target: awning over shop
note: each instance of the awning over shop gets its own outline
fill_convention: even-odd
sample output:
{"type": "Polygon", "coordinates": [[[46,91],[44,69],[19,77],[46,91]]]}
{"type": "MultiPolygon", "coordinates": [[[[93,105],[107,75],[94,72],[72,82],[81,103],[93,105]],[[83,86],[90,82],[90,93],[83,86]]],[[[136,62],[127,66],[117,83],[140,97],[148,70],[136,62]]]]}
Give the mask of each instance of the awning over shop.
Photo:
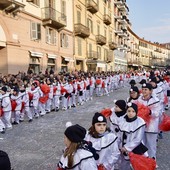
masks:
{"type": "Polygon", "coordinates": [[[2,47],[6,47],[6,37],[3,29],[1,25],[0,26],[0,46],[2,47]]]}
{"type": "Polygon", "coordinates": [[[31,51],[29,51],[31,56],[34,57],[41,57],[39,58],[43,57],[43,53],[39,52],[31,51]]]}
{"type": "Polygon", "coordinates": [[[74,60],[74,59],[70,57],[62,56],[65,60],[66,61],[71,62],[69,61],[73,62],[74,60]]]}
{"type": "Polygon", "coordinates": [[[57,55],[53,54],[47,54],[48,58],[52,59],[56,59],[57,55]]]}

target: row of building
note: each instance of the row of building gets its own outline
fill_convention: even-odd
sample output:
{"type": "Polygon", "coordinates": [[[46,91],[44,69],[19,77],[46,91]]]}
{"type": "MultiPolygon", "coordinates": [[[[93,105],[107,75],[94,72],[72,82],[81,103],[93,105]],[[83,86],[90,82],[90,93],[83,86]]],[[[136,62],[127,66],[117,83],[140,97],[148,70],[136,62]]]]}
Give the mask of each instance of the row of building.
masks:
{"type": "Polygon", "coordinates": [[[163,67],[170,57],[170,51],[166,46],[150,42],[140,38],[132,31],[131,26],[132,26],[128,18],[129,9],[126,0],[0,0],[0,56],[1,60],[0,65],[0,73],[7,74],[14,74],[20,71],[26,71],[31,68],[35,73],[44,72],[46,69],[51,68],[56,72],[77,70],[90,71],[125,71],[129,69],[134,69],[148,67],[163,67]]]}

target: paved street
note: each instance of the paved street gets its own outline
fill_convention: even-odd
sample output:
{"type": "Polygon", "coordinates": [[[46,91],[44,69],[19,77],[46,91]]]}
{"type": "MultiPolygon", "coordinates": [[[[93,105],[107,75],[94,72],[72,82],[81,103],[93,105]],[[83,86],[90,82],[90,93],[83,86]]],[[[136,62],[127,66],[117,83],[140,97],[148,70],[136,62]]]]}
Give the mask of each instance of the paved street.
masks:
{"type": "MultiPolygon", "coordinates": [[[[78,106],[77,108],[66,111],[60,111],[55,113],[51,113],[45,116],[33,121],[32,123],[24,122],[19,125],[14,127],[12,130],[8,130],[4,135],[0,134],[0,141],[1,149],[7,152],[11,160],[12,166],[15,170],[56,170],[56,165],[62,153],[62,150],[64,146],[63,141],[63,135],[65,128],[65,123],[70,120],[73,124],[78,123],[83,126],[87,128],[91,125],[91,120],[93,115],[96,111],[100,111],[102,108],[113,107],[113,99],[124,99],[128,96],[126,87],[125,89],[117,90],[108,97],[107,96],[94,98],[94,100],[86,103],[82,106],[78,106]]],[[[159,166],[158,170],[170,170],[170,163],[169,159],[170,147],[170,133],[165,133],[163,139],[158,142],[158,155],[157,157],[159,166]]]]}

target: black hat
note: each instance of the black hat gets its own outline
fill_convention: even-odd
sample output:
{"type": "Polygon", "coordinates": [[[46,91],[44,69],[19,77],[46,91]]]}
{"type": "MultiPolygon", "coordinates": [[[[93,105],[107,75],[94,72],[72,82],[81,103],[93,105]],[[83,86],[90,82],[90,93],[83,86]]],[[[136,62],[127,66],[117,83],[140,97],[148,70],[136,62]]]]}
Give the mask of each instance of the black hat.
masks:
{"type": "Polygon", "coordinates": [[[139,91],[138,87],[134,86],[132,88],[131,86],[130,92],[136,91],[135,92],[139,93],[139,91]]]}
{"type": "Polygon", "coordinates": [[[37,82],[33,82],[32,85],[36,87],[38,86],[37,82]]]}
{"type": "Polygon", "coordinates": [[[152,82],[157,83],[157,78],[155,77],[153,77],[148,81],[152,82]]]}
{"type": "Polygon", "coordinates": [[[126,102],[123,100],[118,100],[115,102],[115,106],[116,104],[122,111],[126,111],[126,102]]]}
{"type": "Polygon", "coordinates": [[[133,79],[128,83],[131,85],[135,85],[136,83],[134,79],[133,79]]]}
{"type": "Polygon", "coordinates": [[[143,84],[146,83],[146,79],[142,79],[139,83],[139,84],[143,84]]]}
{"type": "Polygon", "coordinates": [[[7,92],[7,87],[5,86],[4,85],[1,89],[2,91],[7,92]]]}
{"type": "Polygon", "coordinates": [[[142,88],[148,88],[150,90],[154,89],[153,88],[151,84],[149,83],[144,83],[142,86],[142,88]]]}
{"type": "Polygon", "coordinates": [[[9,157],[7,153],[1,150],[0,151],[0,169],[7,170],[11,170],[11,165],[9,157]]]}
{"type": "Polygon", "coordinates": [[[14,87],[13,91],[17,92],[18,93],[19,92],[19,88],[18,87],[14,87]]]}
{"type": "Polygon", "coordinates": [[[135,110],[136,114],[138,111],[138,106],[134,103],[129,102],[127,105],[127,109],[131,107],[135,110]]]}
{"type": "Polygon", "coordinates": [[[94,116],[93,117],[92,122],[93,126],[95,123],[100,123],[104,122],[107,123],[107,121],[105,117],[106,116],[104,116],[100,113],[96,112],[94,116]]]}
{"type": "Polygon", "coordinates": [[[86,133],[86,129],[81,126],[77,124],[75,125],[70,126],[65,130],[65,134],[68,139],[72,142],[77,143],[83,141],[83,140],[85,137],[86,133]]]}

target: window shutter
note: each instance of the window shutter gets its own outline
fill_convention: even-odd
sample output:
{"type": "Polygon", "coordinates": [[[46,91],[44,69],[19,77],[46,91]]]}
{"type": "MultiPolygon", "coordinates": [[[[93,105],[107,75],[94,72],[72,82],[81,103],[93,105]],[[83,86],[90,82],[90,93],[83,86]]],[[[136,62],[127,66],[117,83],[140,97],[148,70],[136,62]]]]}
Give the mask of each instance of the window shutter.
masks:
{"type": "Polygon", "coordinates": [[[81,12],[79,11],[77,11],[77,23],[81,23],[81,12]]]}
{"type": "Polygon", "coordinates": [[[41,39],[41,24],[37,24],[37,39],[41,39]]]}
{"type": "Polygon", "coordinates": [[[66,44],[65,44],[67,48],[69,45],[69,37],[70,36],[66,35],[66,44]]]}

